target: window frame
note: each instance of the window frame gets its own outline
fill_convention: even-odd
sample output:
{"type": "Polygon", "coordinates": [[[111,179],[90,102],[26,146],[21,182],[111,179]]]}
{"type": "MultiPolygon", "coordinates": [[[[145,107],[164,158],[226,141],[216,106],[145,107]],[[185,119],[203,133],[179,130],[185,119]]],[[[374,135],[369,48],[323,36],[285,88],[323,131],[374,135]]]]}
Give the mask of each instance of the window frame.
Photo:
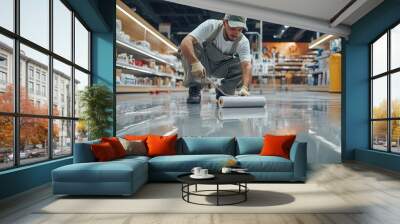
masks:
{"type": "Polygon", "coordinates": [[[392,117],[391,98],[391,93],[392,89],[391,82],[392,76],[400,72],[400,67],[391,69],[391,33],[392,29],[399,25],[400,27],[400,21],[397,21],[389,27],[385,29],[385,31],[380,34],[374,39],[368,43],[369,51],[369,150],[384,152],[394,154],[400,154],[400,152],[392,152],[392,121],[400,121],[400,117],[392,117]],[[373,82],[374,80],[382,77],[386,77],[387,93],[387,114],[386,118],[373,118],[373,82]],[[387,64],[387,68],[385,72],[378,74],[374,76],[373,71],[373,44],[383,36],[383,35],[387,34],[387,64]],[[378,121],[387,121],[386,127],[387,125],[386,151],[381,150],[374,148],[374,143],[373,122],[378,121]]]}
{"type": "MultiPolygon", "coordinates": [[[[0,34],[13,40],[13,62],[11,70],[14,80],[14,112],[0,112],[0,116],[11,116],[13,119],[13,150],[14,156],[13,166],[10,167],[0,168],[0,172],[12,169],[44,162],[55,159],[61,159],[73,155],[75,139],[75,123],[80,119],[75,114],[75,108],[72,107],[71,116],[53,116],[53,59],[57,60],[67,65],[71,66],[71,78],[72,106],[75,103],[75,90],[74,86],[75,78],[75,69],[76,69],[88,75],[89,79],[88,85],[92,86],[91,55],[92,46],[91,42],[92,32],[84,21],[72,8],[65,0],[58,0],[68,8],[71,12],[71,16],[70,20],[71,24],[71,59],[67,59],[53,51],[53,31],[54,33],[53,24],[54,19],[53,16],[53,0],[49,0],[49,47],[48,49],[27,39],[20,35],[20,0],[13,0],[14,19],[14,32],[0,26],[0,34]],[[48,113],[45,115],[20,113],[20,108],[20,63],[20,45],[22,44],[48,56],[49,61],[48,66],[48,81],[46,90],[48,99],[48,113]],[[20,157],[20,119],[25,117],[28,118],[43,118],[47,119],[48,125],[48,131],[47,142],[49,143],[47,147],[48,157],[40,161],[31,163],[21,164],[20,157]],[[68,155],[58,156],[54,158],[53,151],[54,153],[53,141],[53,121],[64,120],[70,121],[72,126],[71,141],[71,153],[68,155]],[[88,32],[88,70],[75,63],[75,18],[81,23],[88,32]]],[[[36,80],[36,68],[33,71],[33,81],[35,86],[36,80]]],[[[26,81],[30,80],[30,78],[27,67],[26,81]]],[[[42,81],[39,76],[39,84],[42,81]]],[[[43,96],[41,94],[37,96],[43,96]]]]}

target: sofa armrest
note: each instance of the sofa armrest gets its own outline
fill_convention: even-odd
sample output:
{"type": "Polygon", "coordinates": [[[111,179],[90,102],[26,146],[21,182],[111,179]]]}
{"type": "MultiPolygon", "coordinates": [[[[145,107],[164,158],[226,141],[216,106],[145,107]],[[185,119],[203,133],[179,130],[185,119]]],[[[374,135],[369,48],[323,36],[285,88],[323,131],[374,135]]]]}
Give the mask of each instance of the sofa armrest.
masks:
{"type": "Polygon", "coordinates": [[[307,168],[307,143],[305,142],[301,142],[295,141],[292,146],[291,148],[290,155],[290,159],[293,163],[294,169],[293,173],[293,177],[295,181],[304,181],[306,180],[307,168]]]}
{"type": "Polygon", "coordinates": [[[77,143],[74,144],[73,163],[78,163],[95,162],[96,160],[91,150],[91,145],[94,144],[101,142],[99,141],[93,141],[89,142],[77,143]]]}

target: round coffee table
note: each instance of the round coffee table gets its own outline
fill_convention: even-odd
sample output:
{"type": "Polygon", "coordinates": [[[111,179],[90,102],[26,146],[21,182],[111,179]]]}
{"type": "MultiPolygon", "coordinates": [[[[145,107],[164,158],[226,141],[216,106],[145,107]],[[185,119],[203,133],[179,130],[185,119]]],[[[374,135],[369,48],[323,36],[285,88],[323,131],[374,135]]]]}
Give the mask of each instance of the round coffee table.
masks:
{"type": "Polygon", "coordinates": [[[181,192],[182,190],[182,199],[187,202],[190,203],[202,205],[217,205],[217,206],[238,204],[247,201],[247,193],[249,190],[246,184],[255,180],[255,178],[253,175],[246,173],[231,173],[225,174],[219,173],[213,174],[215,177],[211,179],[194,179],[190,177],[191,173],[187,174],[178,175],[177,180],[182,183],[181,192]],[[216,204],[207,204],[197,203],[190,200],[190,196],[216,197],[216,204]],[[232,196],[241,196],[240,200],[229,203],[220,203],[221,197],[229,197],[232,196]],[[216,185],[216,190],[198,190],[196,185],[216,185]],[[234,185],[238,186],[238,190],[228,190],[220,189],[220,185],[234,185]],[[190,186],[195,185],[195,191],[190,191],[190,186]],[[215,194],[206,194],[204,193],[215,192],[215,194]]]}

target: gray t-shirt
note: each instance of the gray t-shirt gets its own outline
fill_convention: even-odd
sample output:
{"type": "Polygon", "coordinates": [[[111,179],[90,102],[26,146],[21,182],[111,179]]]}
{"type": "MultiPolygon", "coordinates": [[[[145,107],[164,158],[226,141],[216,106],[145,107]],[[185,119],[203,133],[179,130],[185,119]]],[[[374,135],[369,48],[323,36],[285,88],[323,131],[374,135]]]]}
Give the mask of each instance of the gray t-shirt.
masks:
{"type": "MultiPolygon", "coordinates": [[[[222,21],[221,20],[209,19],[201,24],[188,35],[192,36],[201,44],[208,39],[217,28],[222,21]]],[[[251,61],[250,47],[249,40],[243,35],[237,46],[236,52],[239,56],[240,62],[247,61],[251,61]]],[[[218,49],[225,53],[229,53],[232,48],[234,41],[226,41],[223,35],[223,30],[220,31],[213,42],[218,49]]]]}

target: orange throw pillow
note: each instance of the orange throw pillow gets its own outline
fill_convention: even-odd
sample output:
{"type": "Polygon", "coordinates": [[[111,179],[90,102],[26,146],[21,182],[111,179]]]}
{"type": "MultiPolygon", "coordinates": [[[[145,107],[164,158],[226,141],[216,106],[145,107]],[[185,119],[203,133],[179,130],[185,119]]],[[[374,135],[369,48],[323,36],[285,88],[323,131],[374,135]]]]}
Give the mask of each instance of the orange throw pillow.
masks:
{"type": "Polygon", "coordinates": [[[97,144],[93,144],[91,145],[91,149],[97,161],[103,162],[104,161],[109,161],[117,158],[114,150],[109,142],[104,142],[97,144]]]}
{"type": "Polygon", "coordinates": [[[169,136],[149,135],[146,141],[148,149],[148,156],[152,157],[156,156],[167,155],[175,155],[176,153],[176,147],[177,135],[169,136]]]}
{"type": "Polygon", "coordinates": [[[278,156],[290,159],[290,150],[293,143],[295,141],[296,135],[277,136],[271,135],[265,135],[264,138],[264,142],[263,147],[260,153],[260,155],[265,156],[278,156]]]}
{"type": "Polygon", "coordinates": [[[123,137],[127,140],[132,141],[136,141],[138,140],[143,141],[145,142],[148,137],[148,135],[140,135],[142,136],[138,135],[137,136],[135,135],[126,135],[123,137]]]}
{"type": "Polygon", "coordinates": [[[126,155],[126,151],[121,143],[117,137],[103,137],[101,140],[101,142],[109,142],[112,147],[114,151],[117,158],[125,157],[126,155]]]}

